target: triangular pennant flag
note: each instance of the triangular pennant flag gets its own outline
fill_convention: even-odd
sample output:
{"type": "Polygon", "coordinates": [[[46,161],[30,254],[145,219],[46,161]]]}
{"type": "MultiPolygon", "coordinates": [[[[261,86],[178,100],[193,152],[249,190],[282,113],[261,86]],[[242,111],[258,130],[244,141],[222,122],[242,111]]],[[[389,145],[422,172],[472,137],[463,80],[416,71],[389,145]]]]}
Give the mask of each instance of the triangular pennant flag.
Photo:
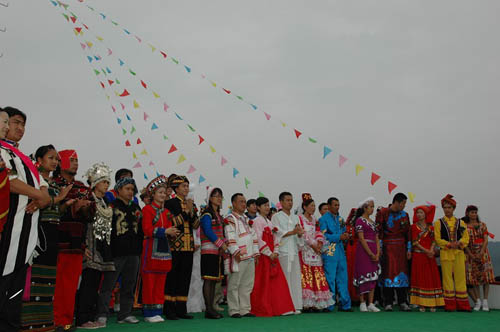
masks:
{"type": "Polygon", "coordinates": [[[136,144],[141,144],[142,142],[140,138],[138,138],[136,142],[136,144]]]}
{"type": "Polygon", "coordinates": [[[116,91],[113,92],[116,94],[114,95],[119,96],[119,93],[116,91]]]}
{"type": "Polygon", "coordinates": [[[200,184],[206,180],[202,175],[200,175],[199,179],[198,183],[199,181],[199,185],[200,184]]]}
{"type": "Polygon", "coordinates": [[[140,81],[142,86],[146,89],[147,89],[147,84],[142,80],[140,81]]]}
{"type": "Polygon", "coordinates": [[[188,128],[193,132],[197,131],[191,126],[192,125],[187,124],[188,128]]]}
{"type": "Polygon", "coordinates": [[[134,159],[138,159],[136,154],[137,153],[133,152],[133,157],[134,159]]]}
{"type": "Polygon", "coordinates": [[[231,91],[223,88],[223,91],[227,93],[228,94],[232,93],[231,92],[231,91]]]}
{"type": "Polygon", "coordinates": [[[130,69],[129,68],[129,72],[133,75],[136,76],[136,73],[130,69]]]}
{"type": "Polygon", "coordinates": [[[239,171],[235,168],[233,168],[233,178],[235,178],[239,173],[239,171]]]}
{"type": "Polygon", "coordinates": [[[133,134],[136,130],[134,126],[132,126],[131,131],[130,133],[133,134]]]}
{"type": "Polygon", "coordinates": [[[307,139],[312,143],[317,143],[317,140],[310,137],[307,139]]]}
{"type": "Polygon", "coordinates": [[[124,63],[120,58],[119,61],[120,66],[123,66],[124,64],[124,63]]]}
{"type": "Polygon", "coordinates": [[[236,98],[240,99],[238,100],[243,100],[243,97],[239,96],[236,96],[236,98]]]}
{"type": "Polygon", "coordinates": [[[196,170],[196,168],[192,165],[190,165],[189,170],[188,168],[187,174],[191,174],[195,172],[196,170]]]}
{"type": "Polygon", "coordinates": [[[69,16],[64,13],[61,14],[66,18],[66,19],[69,23],[69,16]]]}
{"type": "Polygon", "coordinates": [[[151,130],[153,130],[158,129],[158,125],[157,127],[156,123],[153,123],[151,130]]]}
{"type": "Polygon", "coordinates": [[[116,113],[116,109],[113,105],[111,106],[114,113],[116,113]]]}
{"type": "Polygon", "coordinates": [[[301,132],[296,129],[294,129],[295,134],[298,140],[298,138],[303,134],[301,132]]]}
{"type": "Polygon", "coordinates": [[[103,19],[106,19],[106,15],[102,13],[98,14],[101,16],[102,16],[103,19]]]}
{"type": "Polygon", "coordinates": [[[86,42],[86,43],[89,48],[91,48],[93,45],[93,43],[89,41],[86,42]]]}
{"type": "Polygon", "coordinates": [[[398,186],[390,181],[388,181],[388,188],[389,194],[391,194],[393,190],[398,186]]]}
{"type": "Polygon", "coordinates": [[[342,167],[344,164],[348,159],[342,155],[339,155],[339,167],[342,167]]]}
{"type": "Polygon", "coordinates": [[[411,203],[414,203],[415,201],[415,194],[411,192],[408,192],[408,196],[411,203]]]}
{"type": "Polygon", "coordinates": [[[265,112],[264,113],[267,120],[270,120],[271,116],[271,115],[265,112]]]}
{"type": "Polygon", "coordinates": [[[247,178],[243,179],[245,180],[245,185],[246,189],[248,189],[248,185],[251,183],[247,178]]]}
{"type": "Polygon", "coordinates": [[[160,96],[160,95],[153,91],[153,94],[155,98],[159,98],[160,96]]]}
{"type": "Polygon", "coordinates": [[[253,109],[256,110],[257,110],[258,107],[256,105],[252,104],[250,104],[253,109]]]}
{"type": "Polygon", "coordinates": [[[139,103],[135,100],[133,102],[133,107],[135,108],[139,108],[140,107],[139,103]]]}
{"type": "Polygon", "coordinates": [[[158,177],[162,175],[157,171],[156,170],[156,176],[158,177]]]}
{"type": "Polygon", "coordinates": [[[120,102],[120,104],[123,111],[125,109],[125,105],[124,104],[120,102]]]}
{"type": "Polygon", "coordinates": [[[101,87],[104,89],[105,89],[105,85],[101,82],[100,83],[101,87]]]}
{"type": "Polygon", "coordinates": [[[144,122],[145,120],[146,122],[149,117],[149,115],[145,112],[144,111],[144,117],[143,115],[144,118],[144,122]]]}
{"type": "Polygon", "coordinates": [[[147,180],[148,180],[148,178],[145,172],[144,175],[144,179],[147,180]]]}
{"type": "Polygon", "coordinates": [[[227,161],[222,155],[221,160],[221,166],[224,166],[227,162],[227,161]]]}
{"type": "Polygon", "coordinates": [[[100,74],[100,71],[99,71],[95,69],[94,70],[94,74],[95,72],[96,76],[100,74]]]}
{"type": "Polygon", "coordinates": [[[75,23],[77,18],[75,17],[70,17],[71,21],[74,23],[75,23]]]}
{"type": "Polygon", "coordinates": [[[138,162],[132,167],[134,168],[138,168],[142,167],[141,163],[139,162],[138,162]]]}
{"type": "Polygon", "coordinates": [[[130,95],[128,91],[126,90],[128,89],[124,89],[124,91],[122,92],[123,93],[118,96],[122,97],[129,96],[130,95]]]}
{"type": "Polygon", "coordinates": [[[210,149],[212,153],[215,153],[216,151],[214,147],[210,145],[210,149]]]}
{"type": "Polygon", "coordinates": [[[121,124],[122,120],[119,118],[117,118],[118,125],[119,124],[121,124]]]}
{"type": "Polygon", "coordinates": [[[109,47],[107,50],[108,50],[108,56],[112,55],[112,51],[109,47]]]}
{"type": "Polygon", "coordinates": [[[188,73],[192,72],[191,71],[191,68],[185,65],[184,66],[185,68],[188,73]]]}
{"type": "Polygon", "coordinates": [[[76,27],[74,28],[75,34],[75,35],[79,34],[82,30],[82,28],[80,27],[76,27]]]}
{"type": "Polygon", "coordinates": [[[215,82],[211,81],[212,86],[214,87],[218,86],[217,85],[215,82]]]}
{"type": "Polygon", "coordinates": [[[126,135],[127,131],[123,128],[122,129],[123,135],[126,135]]]}
{"type": "Polygon", "coordinates": [[[170,154],[176,151],[177,151],[177,149],[174,144],[172,144],[168,152],[168,154],[170,154]]]}
{"type": "Polygon", "coordinates": [[[125,146],[130,147],[131,145],[130,141],[128,140],[126,140],[125,145],[125,146]]]}
{"type": "Polygon", "coordinates": [[[108,100],[110,100],[110,96],[106,94],[107,101],[108,100]]]}
{"type": "Polygon", "coordinates": [[[380,178],[381,177],[377,174],[373,172],[372,171],[371,178],[371,185],[374,185],[380,178]]]}
{"type": "Polygon", "coordinates": [[[142,39],[137,36],[134,37],[140,42],[142,42],[142,39]]]}
{"type": "Polygon", "coordinates": [[[174,63],[179,64],[179,61],[177,59],[173,58],[170,59],[174,62],[174,63]]]}
{"type": "Polygon", "coordinates": [[[108,68],[110,67],[106,67],[106,69],[107,73],[111,74],[112,73],[110,69],[108,68]]]}
{"type": "Polygon", "coordinates": [[[126,117],[128,121],[131,121],[131,119],[129,115],[127,114],[126,113],[126,117]]]}
{"type": "Polygon", "coordinates": [[[282,121],[280,121],[282,126],[282,127],[286,127],[288,125],[282,121]]]}
{"type": "Polygon", "coordinates": [[[96,36],[96,39],[99,39],[97,40],[102,42],[103,40],[103,38],[99,36],[96,36]]]}
{"type": "Polygon", "coordinates": [[[167,112],[169,107],[170,106],[166,103],[164,103],[163,106],[164,111],[167,112]]]}
{"type": "Polygon", "coordinates": [[[118,26],[119,24],[117,22],[113,21],[111,21],[113,25],[118,26]]]}
{"type": "Polygon", "coordinates": [[[159,52],[164,56],[162,57],[167,58],[167,54],[165,52],[161,51],[159,52]]]}
{"type": "Polygon", "coordinates": [[[96,56],[95,54],[94,59],[97,61],[101,60],[101,57],[97,55],[96,56]]]}
{"type": "Polygon", "coordinates": [[[147,149],[143,149],[141,152],[141,155],[148,155],[147,151],[145,150],[147,149]]]}
{"type": "Polygon", "coordinates": [[[152,50],[153,53],[156,49],[156,47],[150,44],[148,44],[152,50]]]}
{"type": "Polygon", "coordinates": [[[261,197],[265,197],[264,193],[263,193],[259,191],[258,194],[259,199],[261,197]]]}
{"type": "Polygon", "coordinates": [[[128,29],[123,29],[124,32],[128,34],[130,34],[130,31],[126,30],[128,29]]]}
{"type": "Polygon", "coordinates": [[[83,50],[84,49],[86,48],[86,44],[82,43],[80,43],[80,44],[83,50]]]}
{"type": "Polygon", "coordinates": [[[327,155],[329,155],[332,151],[332,149],[326,146],[324,146],[323,153],[323,159],[325,159],[327,155]]]}
{"type": "Polygon", "coordinates": [[[198,135],[199,137],[199,145],[200,145],[204,142],[204,138],[202,136],[198,135]]]}
{"type": "Polygon", "coordinates": [[[177,113],[175,113],[176,117],[180,120],[183,120],[181,116],[177,113]]]}
{"type": "Polygon", "coordinates": [[[166,140],[168,140],[168,137],[165,135],[163,135],[163,139],[166,140]]]}
{"type": "Polygon", "coordinates": [[[108,80],[108,84],[111,86],[114,82],[113,80],[108,80]]]}
{"type": "Polygon", "coordinates": [[[184,155],[182,154],[181,154],[178,159],[177,164],[179,164],[185,161],[186,159],[184,155]]]}
{"type": "Polygon", "coordinates": [[[115,80],[116,84],[120,84],[120,81],[116,78],[115,80]]]}
{"type": "Polygon", "coordinates": [[[355,168],[356,175],[360,175],[359,174],[364,168],[364,167],[358,164],[357,164],[355,168]]]}

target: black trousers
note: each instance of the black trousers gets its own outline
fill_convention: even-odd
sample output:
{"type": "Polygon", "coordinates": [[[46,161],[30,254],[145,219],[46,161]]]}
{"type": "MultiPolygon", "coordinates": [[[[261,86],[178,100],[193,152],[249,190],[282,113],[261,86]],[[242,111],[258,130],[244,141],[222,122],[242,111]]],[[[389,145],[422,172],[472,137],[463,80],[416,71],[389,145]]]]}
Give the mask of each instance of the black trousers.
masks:
{"type": "Polygon", "coordinates": [[[404,303],[408,304],[408,288],[404,287],[385,287],[383,288],[384,300],[384,304],[385,306],[394,304],[394,292],[398,293],[397,294],[398,304],[400,305],[404,303]]]}
{"type": "Polygon", "coordinates": [[[91,268],[87,268],[82,271],[82,277],[78,293],[77,312],[76,319],[77,327],[89,321],[95,321],[97,313],[98,292],[102,276],[102,272],[91,268]]]}
{"type": "Polygon", "coordinates": [[[22,298],[26,280],[27,266],[27,263],[24,267],[19,269],[8,275],[0,277],[0,331],[5,332],[16,332],[20,330],[21,326],[22,298]]]}
{"type": "Polygon", "coordinates": [[[165,299],[163,311],[165,315],[171,314],[175,314],[179,316],[187,314],[187,306],[186,308],[190,284],[193,262],[193,252],[184,252],[172,251],[172,269],[167,275],[165,283],[165,299]]]}

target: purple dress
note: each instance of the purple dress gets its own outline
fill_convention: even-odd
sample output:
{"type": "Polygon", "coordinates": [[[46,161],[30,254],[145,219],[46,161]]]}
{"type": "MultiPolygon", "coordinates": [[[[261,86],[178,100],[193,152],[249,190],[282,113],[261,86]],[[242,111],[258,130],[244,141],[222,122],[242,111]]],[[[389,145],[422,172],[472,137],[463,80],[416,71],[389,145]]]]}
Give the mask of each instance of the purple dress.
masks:
{"type": "MultiPolygon", "coordinates": [[[[358,247],[356,251],[354,272],[353,277],[353,282],[354,286],[358,287],[359,294],[367,293],[374,289],[381,272],[380,266],[378,262],[373,262],[362,246],[360,242],[358,242],[358,247]]],[[[362,232],[369,248],[372,252],[376,254],[377,250],[376,237],[377,233],[375,224],[370,222],[363,218],[357,218],[355,225],[356,233],[362,232]]]]}

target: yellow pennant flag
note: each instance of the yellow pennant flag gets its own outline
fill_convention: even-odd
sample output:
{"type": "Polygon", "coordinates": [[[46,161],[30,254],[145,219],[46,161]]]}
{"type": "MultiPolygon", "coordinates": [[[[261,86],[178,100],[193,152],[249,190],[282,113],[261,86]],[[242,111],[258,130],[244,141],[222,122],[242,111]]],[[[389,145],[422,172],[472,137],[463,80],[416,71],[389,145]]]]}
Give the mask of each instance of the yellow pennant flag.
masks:
{"type": "Polygon", "coordinates": [[[414,203],[415,201],[415,194],[411,192],[408,192],[409,199],[411,203],[414,203]]]}
{"type": "Polygon", "coordinates": [[[134,108],[139,108],[140,107],[137,101],[135,100],[134,99],[133,104],[134,108]]]}
{"type": "Polygon", "coordinates": [[[142,150],[141,155],[148,155],[147,151],[145,150],[147,149],[143,149],[143,152],[142,150]]]}
{"type": "Polygon", "coordinates": [[[148,44],[151,48],[153,53],[154,51],[155,53],[156,47],[152,46],[154,45],[148,44]]]}
{"type": "Polygon", "coordinates": [[[215,82],[211,82],[212,86],[215,87],[217,86],[215,82]]]}
{"type": "Polygon", "coordinates": [[[281,121],[281,125],[284,127],[286,127],[286,123],[285,123],[281,121]]]}
{"type": "Polygon", "coordinates": [[[179,164],[185,161],[186,159],[184,155],[182,154],[181,154],[177,162],[177,164],[179,164]]]}
{"type": "Polygon", "coordinates": [[[160,96],[160,95],[153,91],[153,94],[155,98],[159,98],[160,96]]]}
{"type": "Polygon", "coordinates": [[[75,28],[74,31],[75,36],[78,36],[79,34],[79,33],[75,28]]]}
{"type": "Polygon", "coordinates": [[[102,42],[103,40],[103,38],[99,36],[96,36],[97,39],[102,42]]]}
{"type": "Polygon", "coordinates": [[[356,166],[356,176],[360,174],[359,173],[363,170],[364,170],[364,167],[358,164],[356,166]]]}
{"type": "Polygon", "coordinates": [[[107,101],[108,100],[110,100],[110,96],[106,94],[107,101]]]}
{"type": "Polygon", "coordinates": [[[216,151],[214,147],[210,145],[210,149],[212,153],[215,153],[216,151]]]}
{"type": "Polygon", "coordinates": [[[120,96],[120,94],[116,91],[114,91],[116,96],[120,96]]]}
{"type": "Polygon", "coordinates": [[[93,43],[89,41],[86,42],[86,43],[89,48],[91,48],[93,45],[93,43]]]}
{"type": "Polygon", "coordinates": [[[138,159],[136,154],[137,153],[133,152],[133,157],[134,159],[138,159]]]}

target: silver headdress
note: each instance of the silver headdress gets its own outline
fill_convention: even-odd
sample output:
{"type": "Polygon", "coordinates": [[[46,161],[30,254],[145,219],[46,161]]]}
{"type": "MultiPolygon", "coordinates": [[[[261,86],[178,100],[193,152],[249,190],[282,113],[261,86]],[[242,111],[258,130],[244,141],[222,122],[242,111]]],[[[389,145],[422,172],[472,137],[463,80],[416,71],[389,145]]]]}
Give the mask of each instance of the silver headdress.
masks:
{"type": "Polygon", "coordinates": [[[105,164],[101,162],[102,163],[97,163],[91,166],[91,168],[86,172],[85,176],[87,177],[90,184],[91,188],[94,188],[98,183],[102,181],[106,181],[111,182],[111,175],[112,171],[110,167],[105,164]]]}
{"type": "MultiPolygon", "coordinates": [[[[112,226],[112,220],[113,212],[112,208],[107,205],[103,198],[99,198],[93,193],[94,200],[96,201],[96,210],[92,227],[93,234],[96,239],[102,241],[106,241],[109,246],[112,226]]],[[[92,165],[85,175],[88,179],[92,189],[100,182],[105,181],[111,182],[111,175],[112,171],[110,167],[101,162],[92,165]]]]}

